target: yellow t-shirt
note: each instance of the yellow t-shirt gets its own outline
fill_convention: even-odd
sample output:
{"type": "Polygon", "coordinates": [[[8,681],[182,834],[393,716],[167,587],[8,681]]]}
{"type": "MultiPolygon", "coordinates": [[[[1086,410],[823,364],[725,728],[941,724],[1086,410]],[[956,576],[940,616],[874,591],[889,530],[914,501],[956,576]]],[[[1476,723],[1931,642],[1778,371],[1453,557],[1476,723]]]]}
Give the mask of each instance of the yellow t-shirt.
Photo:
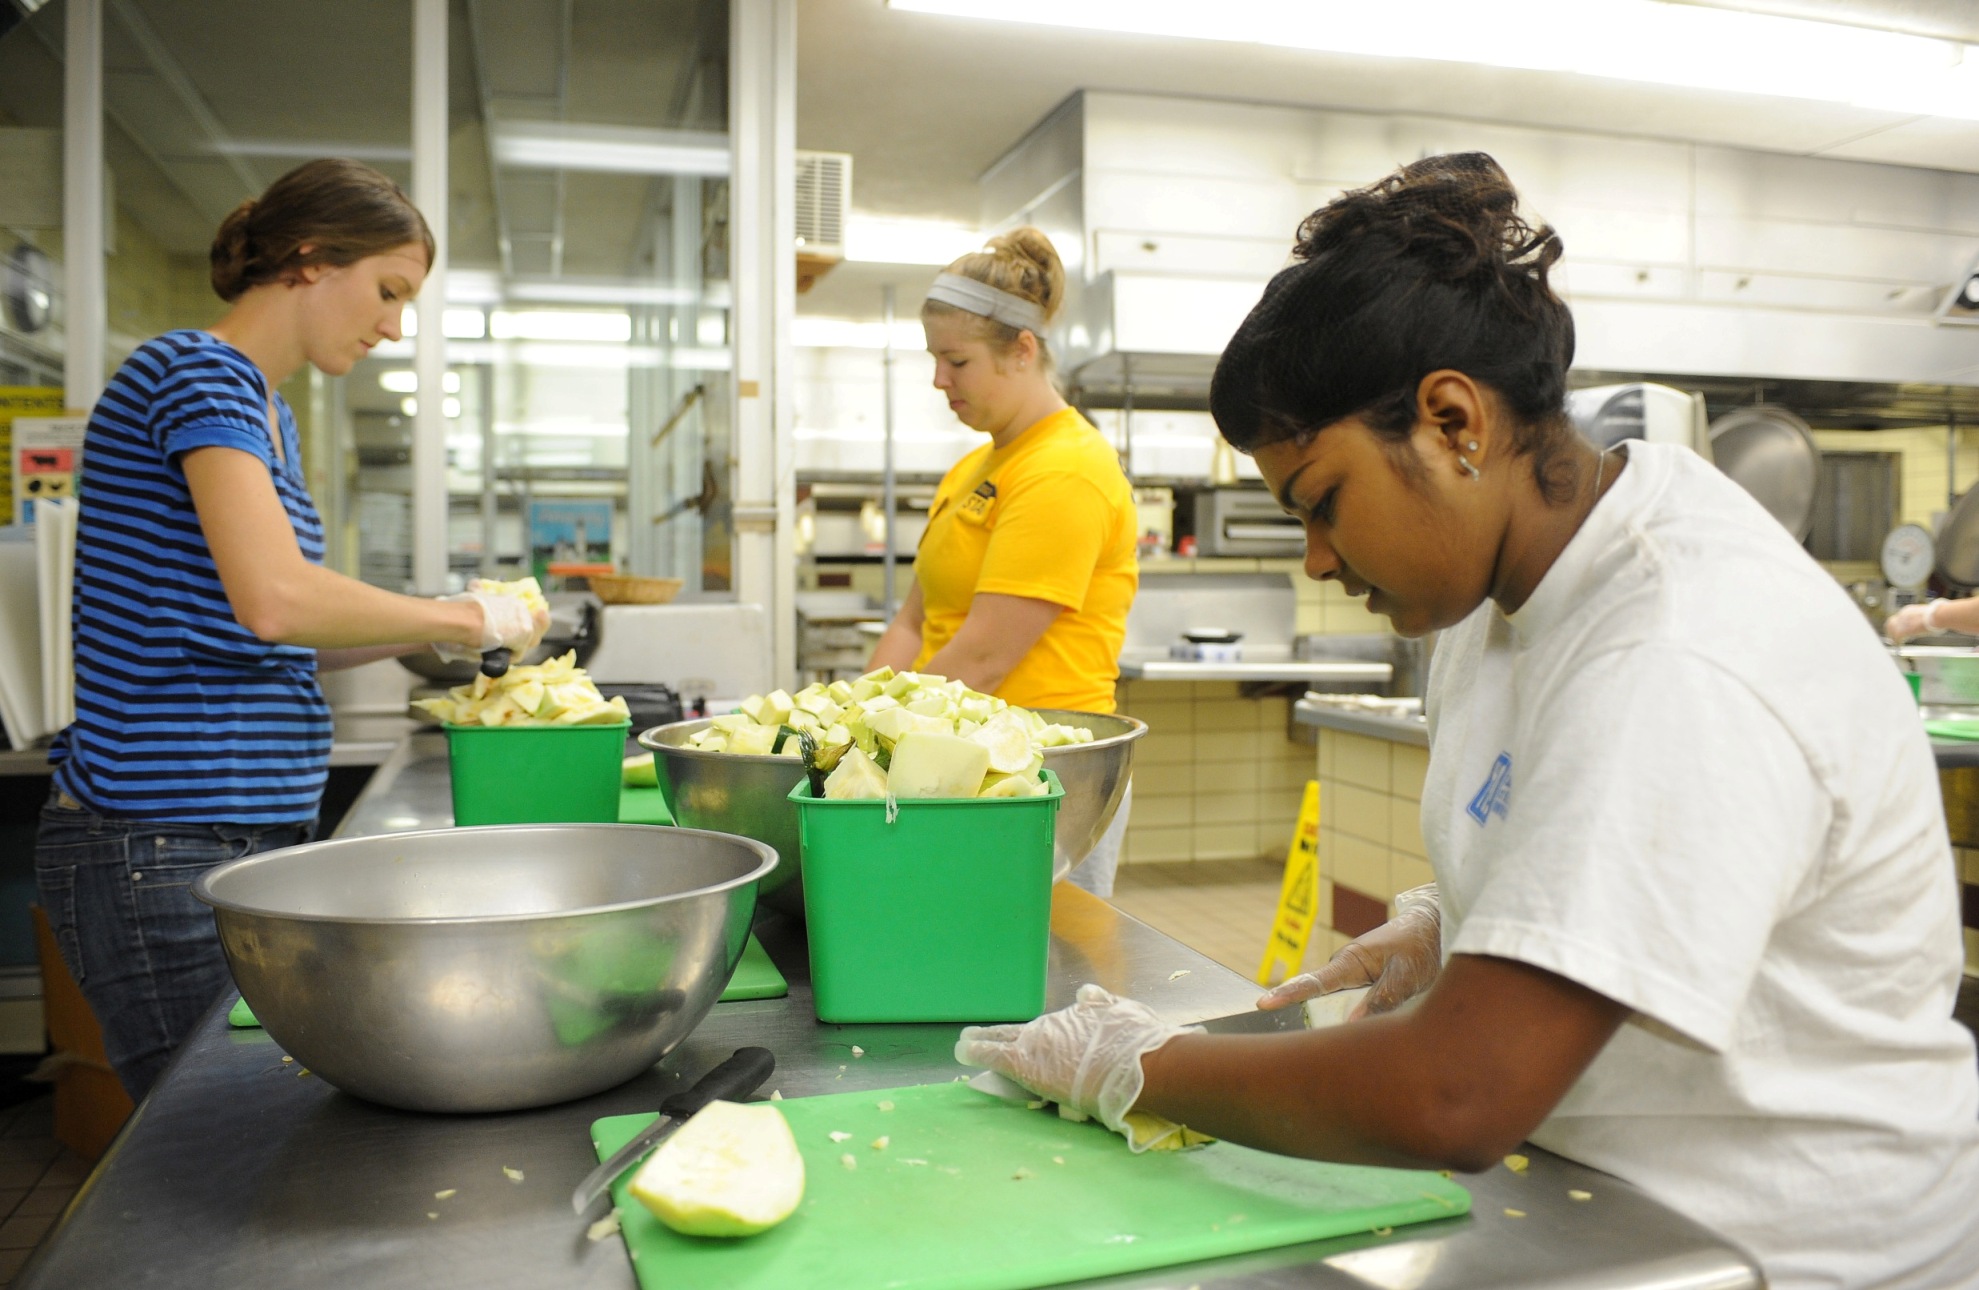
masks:
{"type": "Polygon", "coordinates": [[[1069,407],[1034,424],[1002,450],[989,443],[971,453],[948,472],[938,488],[914,567],[925,610],[918,670],[957,634],[978,592],[1031,597],[1065,608],[995,692],[1017,706],[1111,712],[1126,619],[1139,582],[1136,555],[1138,520],[1131,491],[1114,451],[1085,419],[1069,407]]]}

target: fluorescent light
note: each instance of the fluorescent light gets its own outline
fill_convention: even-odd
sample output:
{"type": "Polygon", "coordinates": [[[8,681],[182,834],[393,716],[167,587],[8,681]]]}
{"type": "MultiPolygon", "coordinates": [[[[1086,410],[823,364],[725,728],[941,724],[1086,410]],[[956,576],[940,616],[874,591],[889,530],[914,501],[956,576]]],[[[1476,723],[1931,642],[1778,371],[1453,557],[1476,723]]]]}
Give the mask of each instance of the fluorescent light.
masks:
{"type": "Polygon", "coordinates": [[[443,415],[446,419],[455,420],[460,419],[462,408],[461,401],[454,397],[444,397],[443,402],[443,415]]]}
{"type": "MultiPolygon", "coordinates": [[[[480,339],[486,335],[486,319],[479,309],[449,309],[442,310],[443,334],[450,339],[480,339]]],[[[417,310],[409,304],[402,312],[401,329],[403,337],[410,338],[418,334],[417,310]]]]}
{"type": "MultiPolygon", "coordinates": [[[[416,372],[410,369],[395,369],[379,373],[379,385],[386,391],[404,394],[416,393],[418,389],[418,380],[416,372]]],[[[462,386],[459,372],[448,370],[443,377],[443,392],[450,394],[457,394],[462,386]]]]}
{"type": "MultiPolygon", "coordinates": [[[[800,316],[793,320],[792,338],[794,346],[802,348],[847,348],[880,350],[886,348],[887,332],[885,323],[826,317],[800,316]]],[[[916,319],[894,322],[892,337],[895,350],[921,351],[925,349],[926,339],[921,325],[916,319]]]]}
{"type": "Polygon", "coordinates": [[[417,416],[418,402],[415,397],[407,396],[400,401],[400,409],[402,414],[409,418],[417,416]]]}
{"type": "Polygon", "coordinates": [[[600,171],[618,173],[726,177],[730,169],[730,152],[727,137],[721,134],[648,128],[540,122],[509,122],[492,125],[492,151],[497,165],[528,169],[600,171]]]}
{"type": "Polygon", "coordinates": [[[1572,73],[1628,81],[1841,103],[1878,110],[1979,120],[1979,46],[1857,26],[1718,9],[1664,0],[1527,0],[1509,22],[1503,9],[1466,0],[1433,0],[1380,4],[1357,0],[1133,0],[889,0],[895,10],[1149,36],[1213,40],[1387,58],[1431,60],[1572,73]]]}
{"type": "Polygon", "coordinates": [[[545,341],[604,342],[628,342],[631,338],[630,316],[622,311],[495,310],[490,317],[490,335],[497,340],[515,339],[545,341]]]}
{"type": "Polygon", "coordinates": [[[259,140],[221,139],[210,144],[207,150],[213,154],[299,160],[332,157],[371,162],[408,163],[413,159],[410,145],[385,145],[338,141],[318,141],[295,139],[267,139],[259,140]]]}
{"type": "Polygon", "coordinates": [[[854,212],[849,216],[845,231],[845,257],[846,261],[937,266],[944,267],[963,254],[982,248],[983,233],[962,225],[931,220],[864,215],[854,212]]]}

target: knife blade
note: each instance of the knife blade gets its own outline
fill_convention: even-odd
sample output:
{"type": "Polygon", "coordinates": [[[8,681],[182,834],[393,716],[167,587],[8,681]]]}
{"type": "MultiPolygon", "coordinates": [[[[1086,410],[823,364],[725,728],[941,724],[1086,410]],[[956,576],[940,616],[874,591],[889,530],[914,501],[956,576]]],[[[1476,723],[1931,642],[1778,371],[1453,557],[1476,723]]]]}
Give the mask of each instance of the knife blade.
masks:
{"type": "Polygon", "coordinates": [[[762,1047],[743,1047],[699,1079],[687,1090],[670,1095],[661,1105],[659,1117],[584,1178],[572,1194],[573,1211],[580,1216],[624,1172],[634,1165],[676,1128],[714,1100],[738,1101],[756,1090],[775,1069],[774,1055],[762,1047]]]}

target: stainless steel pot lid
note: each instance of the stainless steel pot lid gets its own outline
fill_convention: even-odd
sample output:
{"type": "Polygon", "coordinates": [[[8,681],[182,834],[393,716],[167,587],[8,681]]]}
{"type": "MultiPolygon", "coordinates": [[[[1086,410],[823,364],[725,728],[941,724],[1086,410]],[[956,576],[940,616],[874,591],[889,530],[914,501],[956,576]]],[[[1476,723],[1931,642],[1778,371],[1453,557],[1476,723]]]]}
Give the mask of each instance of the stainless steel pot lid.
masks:
{"type": "Polygon", "coordinates": [[[1946,580],[1963,587],[1979,586],[1979,488],[1970,488],[1957,499],[1936,537],[1936,569],[1946,580]]]}
{"type": "Polygon", "coordinates": [[[1709,434],[1714,463],[1762,504],[1798,541],[1805,541],[1810,531],[1820,471],[1819,451],[1805,422],[1786,408],[1762,404],[1735,410],[1711,424],[1709,434]]]}

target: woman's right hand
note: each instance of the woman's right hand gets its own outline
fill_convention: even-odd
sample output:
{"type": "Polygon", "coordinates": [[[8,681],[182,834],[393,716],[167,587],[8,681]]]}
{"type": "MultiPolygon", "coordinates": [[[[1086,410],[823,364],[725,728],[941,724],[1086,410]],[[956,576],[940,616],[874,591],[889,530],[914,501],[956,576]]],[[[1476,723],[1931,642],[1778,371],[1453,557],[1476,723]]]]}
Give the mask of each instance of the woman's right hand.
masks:
{"type": "Polygon", "coordinates": [[[1934,628],[1930,621],[1933,602],[1908,605],[1889,616],[1884,625],[1884,634],[1892,643],[1901,644],[1907,639],[1932,632],[1934,628]]]}
{"type": "Polygon", "coordinates": [[[1433,888],[1402,893],[1397,900],[1397,916],[1339,949],[1318,972],[1293,977],[1261,995],[1257,1007],[1271,1011],[1345,989],[1372,987],[1348,1015],[1348,1021],[1390,1011],[1431,988],[1441,968],[1440,911],[1433,888]]]}
{"type": "MultiPolygon", "coordinates": [[[[479,644],[470,648],[475,653],[482,654],[498,648],[508,648],[518,659],[539,644],[550,623],[547,610],[533,608],[519,596],[488,590],[470,590],[440,598],[447,601],[472,602],[481,609],[481,632],[479,644]]],[[[461,647],[436,645],[435,650],[443,655],[467,653],[461,647]]]]}

